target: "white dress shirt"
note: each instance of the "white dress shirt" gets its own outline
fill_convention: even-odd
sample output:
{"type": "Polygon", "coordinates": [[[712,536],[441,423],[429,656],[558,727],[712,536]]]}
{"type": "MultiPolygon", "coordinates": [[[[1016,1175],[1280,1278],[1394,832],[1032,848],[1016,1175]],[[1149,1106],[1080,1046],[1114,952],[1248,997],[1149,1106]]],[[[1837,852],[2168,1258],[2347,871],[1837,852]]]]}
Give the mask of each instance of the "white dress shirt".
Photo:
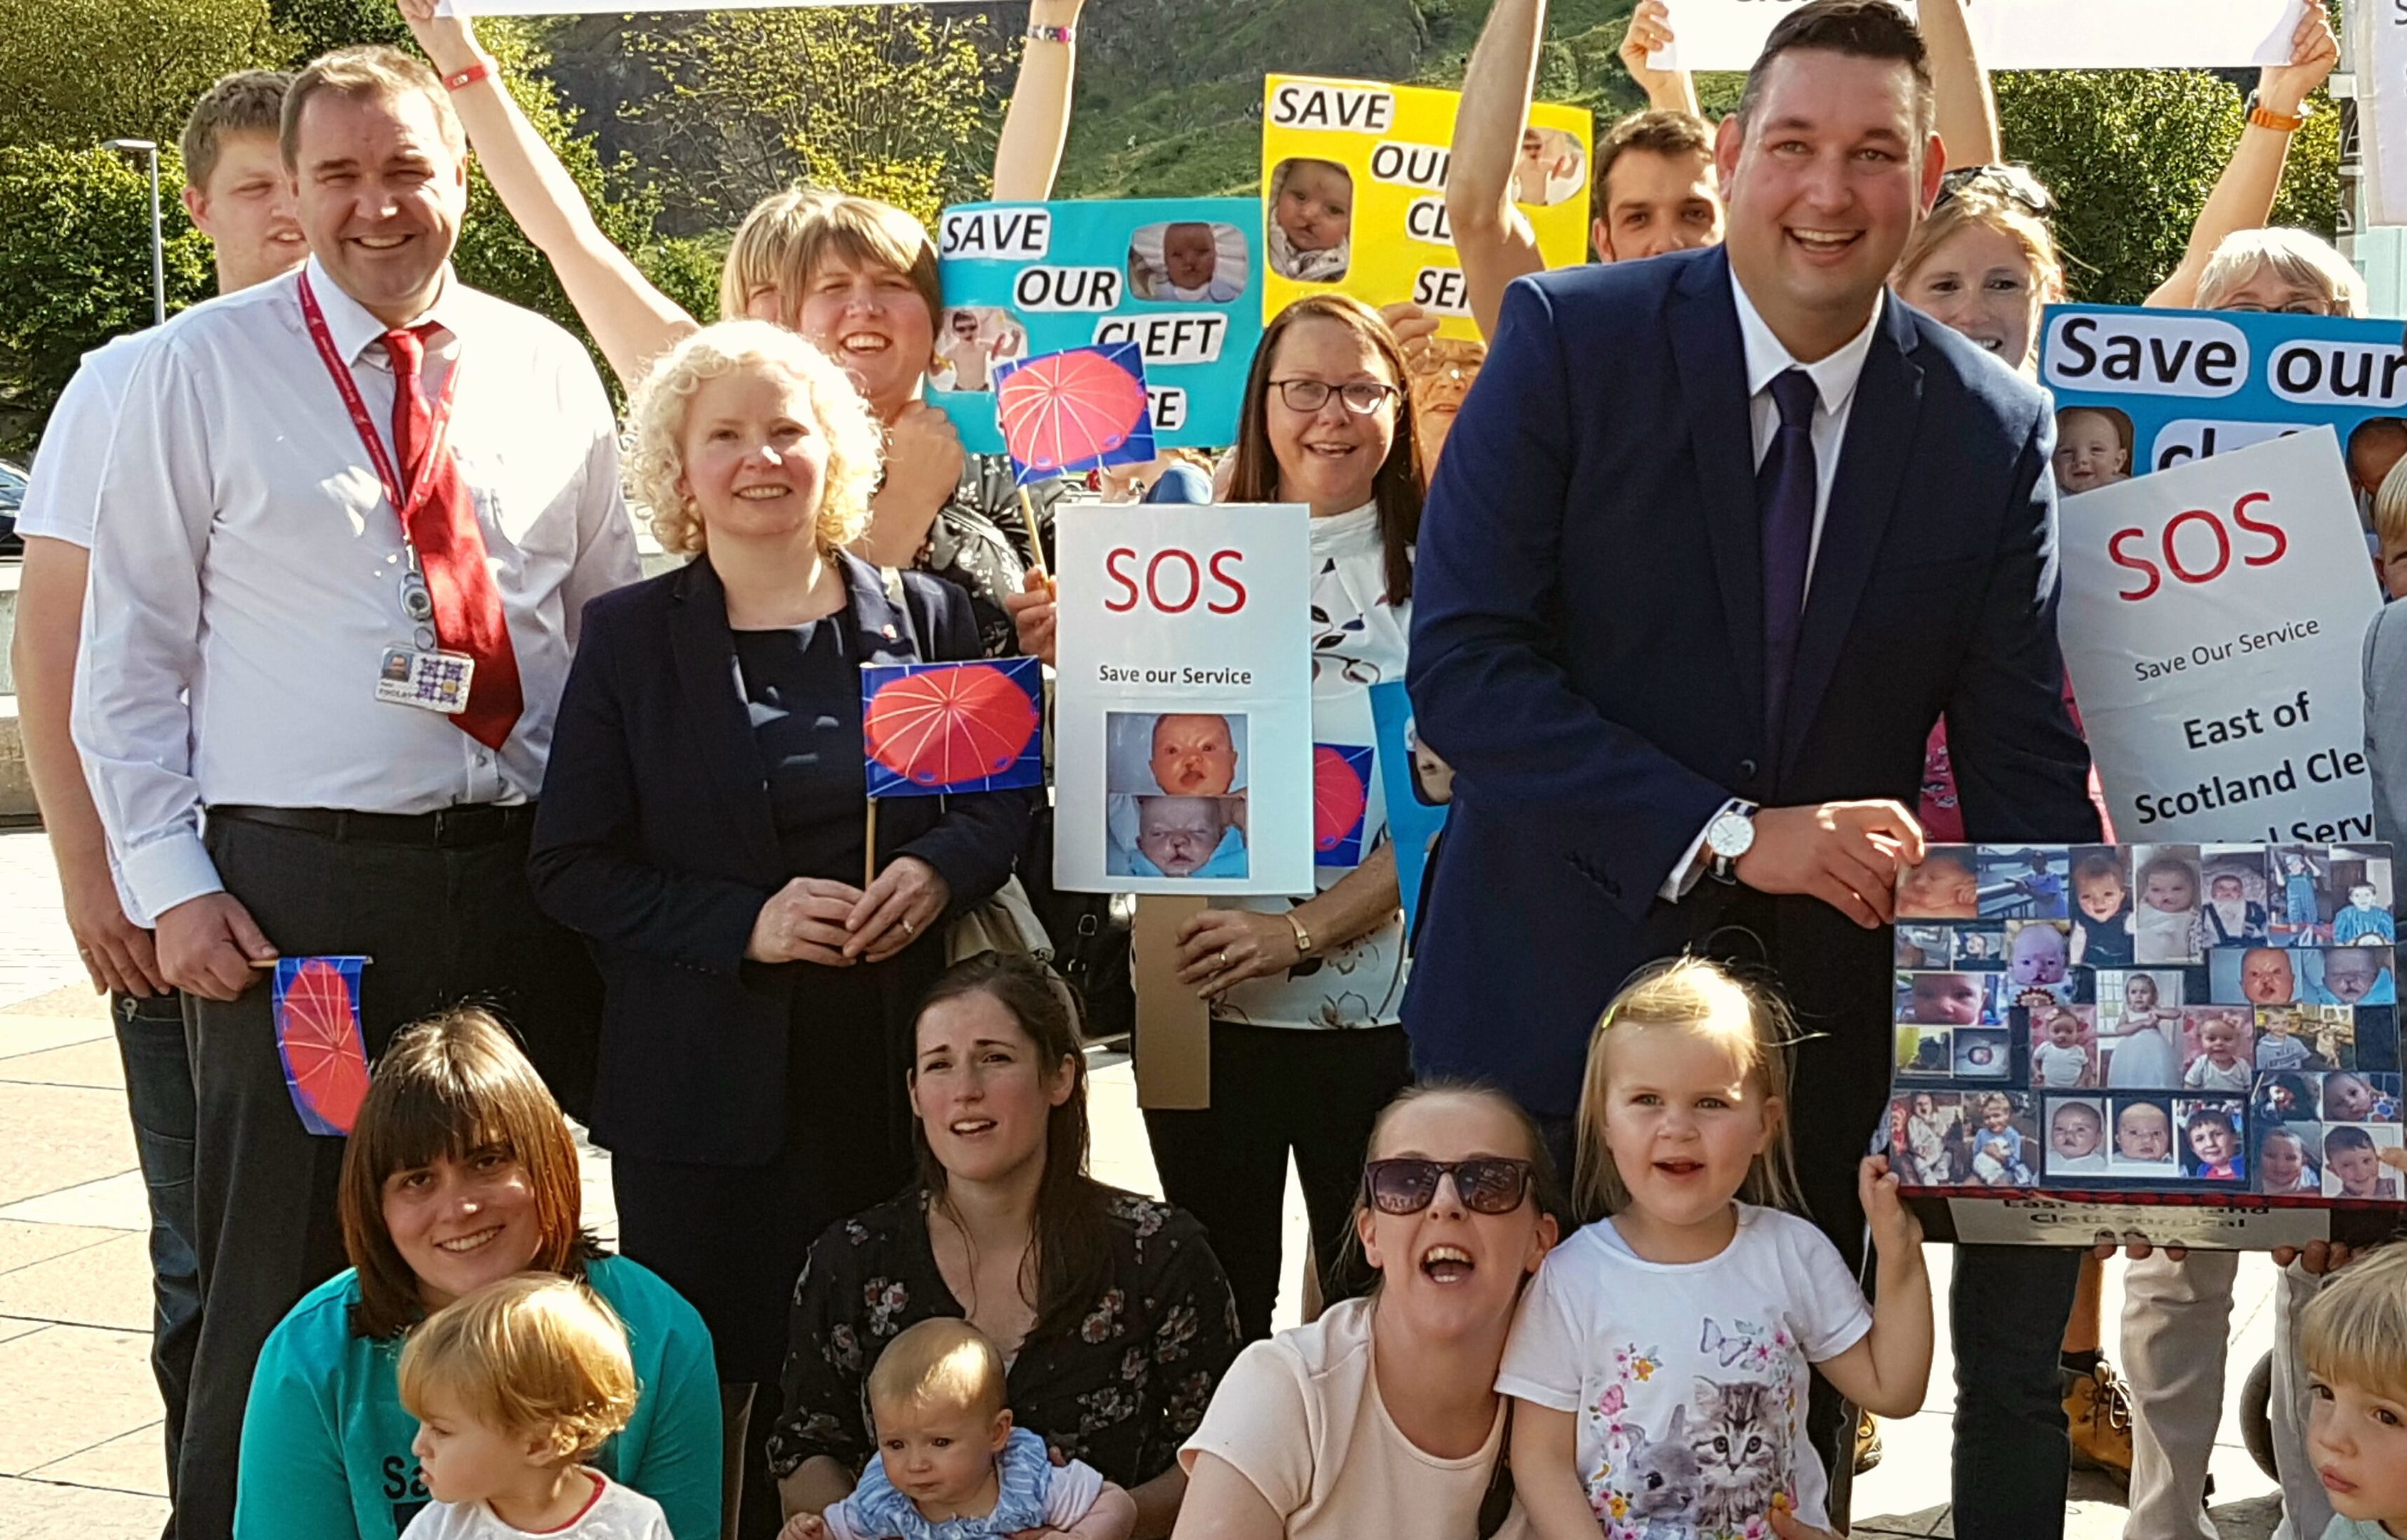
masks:
{"type": "MultiPolygon", "coordinates": [[[[426,320],[441,326],[426,352],[424,389],[432,402],[453,368],[461,371],[449,442],[474,499],[522,680],[525,710],[499,753],[462,733],[449,716],[375,699],[382,651],[413,640],[400,600],[404,544],[400,523],[305,325],[294,274],[192,310],[157,334],[130,380],[102,479],[74,722],[103,820],[135,900],[151,916],[222,886],[199,837],[203,806],[234,804],[416,814],[461,804],[522,802],[537,793],[584,602],[638,577],[634,534],[620,492],[612,411],[588,354],[552,322],[448,278],[426,320]]],[[[335,341],[389,450],[395,384],[377,320],[342,292],[314,259],[306,267],[335,341]]]]}
{"type": "Polygon", "coordinates": [[[117,337],[86,354],[59,398],[45,427],[17,524],[20,535],[59,539],[88,550],[92,547],[101,474],[129,382],[156,329],[149,329],[117,337]]]}
{"type": "MultiPolygon", "coordinates": [[[[1743,344],[1750,404],[1754,463],[1759,471],[1780,426],[1779,406],[1769,390],[1773,381],[1791,367],[1802,369],[1814,382],[1818,399],[1810,433],[1816,457],[1816,494],[1807,572],[1808,598],[1856,390],[1888,298],[1884,289],[1864,329],[1850,341],[1816,363],[1801,364],[1787,349],[1755,307],[1733,269],[1730,281],[1743,344]]],[[[1698,861],[1706,836],[1702,829],[1659,890],[1662,897],[1676,903],[1702,874],[1698,861]]],[[[1752,806],[1736,800],[1724,809],[1752,806]]]]}

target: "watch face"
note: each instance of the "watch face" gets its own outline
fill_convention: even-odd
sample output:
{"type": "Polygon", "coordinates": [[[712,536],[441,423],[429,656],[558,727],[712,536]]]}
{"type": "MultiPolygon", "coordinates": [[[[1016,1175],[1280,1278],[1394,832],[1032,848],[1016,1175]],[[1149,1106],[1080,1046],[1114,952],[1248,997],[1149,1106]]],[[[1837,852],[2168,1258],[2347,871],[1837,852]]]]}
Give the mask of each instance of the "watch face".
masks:
{"type": "Polygon", "coordinates": [[[1734,859],[1744,854],[1751,848],[1754,833],[1753,820],[1741,814],[1725,812],[1715,819],[1707,830],[1707,844],[1716,855],[1734,859]]]}

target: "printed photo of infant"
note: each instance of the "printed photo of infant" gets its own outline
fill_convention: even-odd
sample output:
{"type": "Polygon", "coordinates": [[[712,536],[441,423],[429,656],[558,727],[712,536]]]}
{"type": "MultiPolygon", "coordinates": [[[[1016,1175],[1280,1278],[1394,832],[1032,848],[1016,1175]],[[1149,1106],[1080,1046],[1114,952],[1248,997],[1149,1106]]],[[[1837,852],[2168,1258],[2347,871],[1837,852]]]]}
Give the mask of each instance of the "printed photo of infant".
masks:
{"type": "Polygon", "coordinates": [[[2108,1173],[2105,1104],[2098,1098],[2047,1097],[2045,1101],[2048,1134],[2043,1167],[2051,1186],[2064,1179],[2108,1173]]]}
{"type": "Polygon", "coordinates": [[[1901,973],[1897,975],[1896,1020],[1926,1025],[2001,1026],[2007,1024],[1999,997],[1999,975],[1952,972],[1948,973],[1901,973]]]}
{"type": "Polygon", "coordinates": [[[2071,880],[2075,901],[2072,909],[2072,964],[2091,969],[2129,966],[2135,962],[2131,920],[2131,882],[2122,849],[2113,847],[2076,848],[2072,853],[2071,880]]]}
{"type": "Polygon", "coordinates": [[[2139,846],[2133,852],[2136,898],[2133,920],[2135,960],[2142,965],[2199,962],[2207,945],[2206,926],[2200,913],[2201,891],[2199,849],[2192,845],[2139,846]]]}
{"type": "Polygon", "coordinates": [[[2400,1077],[2397,1074],[2337,1070],[2324,1075],[2320,1091],[2320,1112],[2326,1121],[2396,1124],[2400,1122],[2400,1077]]]}
{"type": "Polygon", "coordinates": [[[986,392],[991,389],[991,365],[1022,358],[1028,349],[1025,332],[1008,310],[993,307],[954,307],[945,312],[935,349],[939,364],[927,378],[933,389],[963,392],[986,392]]]}
{"type": "Polygon", "coordinates": [[[2325,1129],[2322,1150],[2325,1197],[2362,1201],[2397,1201],[2400,1193],[2399,1172],[2407,1166],[2407,1151],[2401,1148],[2401,1130],[2397,1126],[2367,1126],[2341,1124],[2325,1129]]]}
{"type": "Polygon", "coordinates": [[[2011,1068],[2011,1034],[2002,1028],[1968,1028],[1956,1031],[1953,1035],[1955,1073],[1958,1077],[2005,1079],[2011,1068]]]}
{"type": "Polygon", "coordinates": [[[2330,942],[2345,946],[2397,945],[2397,928],[2392,913],[2395,899],[2391,858],[2382,853],[2339,847],[2331,852],[2329,890],[2342,903],[2331,918],[2330,942]]]}
{"type": "Polygon", "coordinates": [[[2068,916],[2070,853],[2058,848],[1977,847],[1980,917],[2000,920],[2066,920],[2068,916]]]}
{"type": "Polygon", "coordinates": [[[2215,1000],[2248,1004],[2261,1007],[2293,1004],[2301,1000],[2300,953],[2281,946],[2217,948],[2207,959],[2211,994],[2215,1000]]]}
{"type": "Polygon", "coordinates": [[[2217,1183],[2244,1184],[2246,1177],[2244,1115],[2240,1102],[2218,1100],[2184,1100],[2174,1103],[2174,1113],[2183,1130],[2180,1162],[2184,1175],[2191,1179],[2217,1183]]]}
{"type": "Polygon", "coordinates": [[[1984,925],[1958,926],[1955,931],[1956,948],[1953,962],[1958,968],[1995,971],[2006,966],[2008,948],[2005,931],[2000,927],[1984,925]]]}
{"type": "Polygon", "coordinates": [[[2094,1021],[2095,1005],[2059,1005],[2030,1012],[2030,1081],[2036,1089],[2056,1090],[2091,1087],[2099,1084],[2098,1072],[2101,1062],[2094,1021]]]}
{"type": "Polygon", "coordinates": [[[2177,1180],[2184,1173],[2175,1153],[2173,1117],[2170,1101],[2164,1099],[2115,1097],[2110,1104],[2113,1116],[2113,1146],[2108,1167],[2110,1174],[2128,1178],[2177,1180]]]}
{"type": "MultiPolygon", "coordinates": [[[[2343,1005],[2389,1005],[2396,1003],[2392,952],[2386,945],[2338,945],[2300,953],[2304,968],[2301,997],[2314,1004],[2343,1005]]],[[[2344,911],[2334,922],[2335,934],[2348,911],[2344,911]]]]}
{"type": "Polygon", "coordinates": [[[2323,1130],[2313,1122],[2280,1122],[2269,1124],[2259,1119],[2257,1124],[2256,1145],[2255,1191],[2267,1195],[2300,1196],[2320,1195],[2322,1190],[2321,1151],[2323,1148],[2323,1130]]]}
{"type": "Polygon", "coordinates": [[[1333,283],[1344,279],[1350,264],[1351,212],[1355,196],[1350,174],[1344,166],[1320,159],[1298,157],[1283,160],[1274,168],[1270,187],[1270,217],[1266,232],[1271,269],[1283,278],[1304,282],[1333,283]]]}
{"type": "Polygon", "coordinates": [[[1919,1091],[1893,1098],[1890,1114],[1891,1161],[1902,1185],[1910,1187],[1945,1187],[1955,1182],[1950,1151],[1960,1143],[1961,1098],[1954,1093],[1919,1091]]]}
{"type": "Polygon", "coordinates": [[[1576,136],[1565,129],[1525,127],[1514,175],[1514,199],[1519,204],[1548,207],[1578,194],[1585,183],[1586,157],[1576,136]]]}
{"type": "Polygon", "coordinates": [[[1249,875],[1247,837],[1246,718],[1241,713],[1160,713],[1111,712],[1106,714],[1106,873],[1113,876],[1210,880],[1242,878],[1249,875]]]}
{"type": "Polygon", "coordinates": [[[2061,920],[2011,920],[2004,922],[2009,982],[2016,989],[2062,985],[2067,980],[2070,962],[2069,922],[2061,920]]]}
{"type": "Polygon", "coordinates": [[[1901,872],[1895,916],[1901,920],[1968,920],[1979,918],[1979,885],[1975,875],[1973,848],[1968,847],[1934,847],[1928,849],[1923,863],[1901,872]]]}
{"type": "Polygon", "coordinates": [[[1143,226],[1132,235],[1127,256],[1128,291],[1134,299],[1147,302],[1226,305],[1241,298],[1249,276],[1250,256],[1244,233],[1232,224],[1185,220],[1143,226]]]}
{"type": "Polygon", "coordinates": [[[2060,496],[2067,497],[2130,478],[2135,431],[2129,417],[2119,410],[2088,406],[2067,407],[2058,413],[2058,437],[2052,464],[2060,496]]]}
{"type": "Polygon", "coordinates": [[[2250,1058],[2253,1048],[2253,1012],[2245,1006],[2193,1006],[2184,1010],[2184,1062],[2181,1085],[2188,1090],[2244,1093],[2250,1089],[2255,1070],[2250,1058]]]}

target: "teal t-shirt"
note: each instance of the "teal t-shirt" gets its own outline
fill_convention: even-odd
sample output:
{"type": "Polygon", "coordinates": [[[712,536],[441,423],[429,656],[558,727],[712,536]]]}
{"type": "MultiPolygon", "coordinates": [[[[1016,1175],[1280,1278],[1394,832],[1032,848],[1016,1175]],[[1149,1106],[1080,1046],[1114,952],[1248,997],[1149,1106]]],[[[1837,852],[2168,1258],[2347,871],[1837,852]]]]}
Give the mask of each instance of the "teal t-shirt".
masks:
{"type": "MultiPolygon", "coordinates": [[[[402,1338],[377,1343],[353,1334],[349,1314],[359,1296],[355,1273],[348,1269],[304,1297],[273,1332],[255,1369],[242,1433],[235,1540],[394,1540],[428,1500],[411,1447],[420,1425],[399,1403],[396,1374],[402,1338]]],[[[719,1533],[722,1467],[720,1395],[710,1334],[695,1309],[655,1274],[631,1260],[613,1256],[590,1263],[588,1282],[625,1324],[640,1390],[634,1418],[591,1463],[662,1505],[677,1540],[716,1540],[719,1533]]]]}

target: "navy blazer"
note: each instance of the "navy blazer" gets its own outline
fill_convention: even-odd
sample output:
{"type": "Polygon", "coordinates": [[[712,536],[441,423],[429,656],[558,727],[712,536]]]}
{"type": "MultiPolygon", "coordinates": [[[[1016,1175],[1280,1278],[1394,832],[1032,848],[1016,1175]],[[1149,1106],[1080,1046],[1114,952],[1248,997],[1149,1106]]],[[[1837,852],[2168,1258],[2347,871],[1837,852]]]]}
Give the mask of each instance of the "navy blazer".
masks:
{"type": "MultiPolygon", "coordinates": [[[[1889,297],[1858,387],[1813,572],[1781,745],[1764,741],[1759,523],[1745,364],[1726,253],[1717,249],[1524,278],[1508,291],[1493,348],[1448,439],[1419,535],[1409,680],[1419,733],[1458,774],[1404,1011],[1422,1072],[1486,1076],[1543,1114],[1575,1110],[1587,1034],[1634,967],[1705,939],[1737,891],[1709,878],[1677,905],[1658,892],[1714,812],[1733,796],[1774,806],[1878,797],[1916,806],[1927,736],[1944,712],[1967,828],[1975,840],[2091,840],[2100,827],[2085,790],[2088,758],[2064,707],[2055,625],[2053,424],[2044,394],[1945,327],[1889,297]]],[[[1768,952],[1816,1029],[1887,1032],[1887,932],[1865,932],[1816,900],[1780,900],[1768,952]]]]}
{"type": "MultiPolygon", "coordinates": [[[[743,955],[761,906],[789,880],[735,658],[723,588],[706,558],[591,601],[558,717],[531,849],[530,873],[542,909],[591,942],[605,991],[591,1128],[604,1146],[643,1158],[723,1164],[759,1164],[783,1147],[788,1102],[788,1049],[794,989],[812,967],[751,963],[743,955]]],[[[988,898],[1005,881],[1026,836],[1033,805],[1029,792],[882,799],[876,840],[883,858],[910,853],[933,864],[950,887],[948,920],[988,898]]],[[[847,554],[840,558],[865,663],[920,662],[919,637],[933,661],[975,660],[981,652],[968,599],[954,584],[913,571],[903,574],[908,617],[891,604],[877,569],[847,554]]],[[[908,950],[944,945],[940,923],[908,950]]]]}

